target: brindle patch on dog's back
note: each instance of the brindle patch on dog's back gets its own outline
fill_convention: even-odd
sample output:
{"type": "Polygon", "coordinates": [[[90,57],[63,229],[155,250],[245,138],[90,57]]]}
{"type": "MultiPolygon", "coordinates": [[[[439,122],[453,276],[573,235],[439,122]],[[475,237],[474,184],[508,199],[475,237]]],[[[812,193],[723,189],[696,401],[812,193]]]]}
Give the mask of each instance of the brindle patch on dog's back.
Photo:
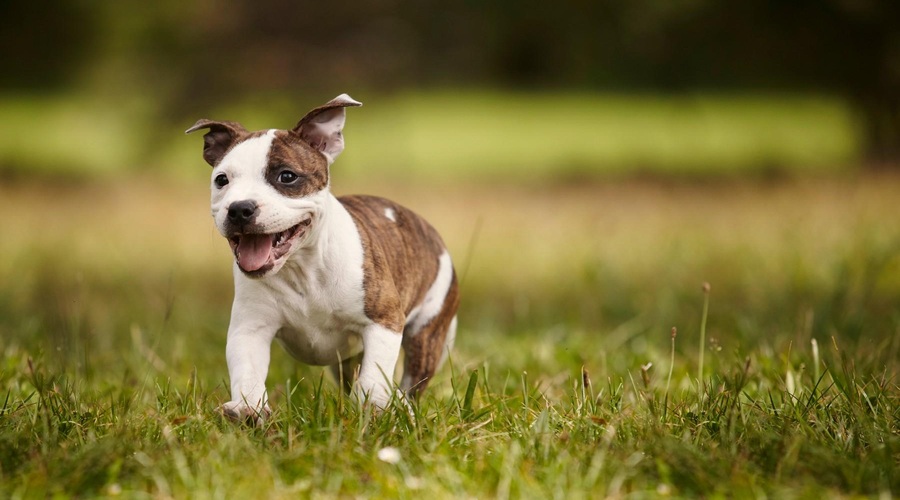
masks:
{"type": "Polygon", "coordinates": [[[357,226],[364,252],[365,315],[373,321],[395,332],[402,333],[406,317],[414,307],[420,304],[437,276],[440,256],[445,250],[442,240],[435,229],[423,219],[413,212],[388,200],[374,196],[355,195],[338,198],[352,216],[357,226]],[[393,218],[388,218],[386,210],[392,212],[393,218]]]}

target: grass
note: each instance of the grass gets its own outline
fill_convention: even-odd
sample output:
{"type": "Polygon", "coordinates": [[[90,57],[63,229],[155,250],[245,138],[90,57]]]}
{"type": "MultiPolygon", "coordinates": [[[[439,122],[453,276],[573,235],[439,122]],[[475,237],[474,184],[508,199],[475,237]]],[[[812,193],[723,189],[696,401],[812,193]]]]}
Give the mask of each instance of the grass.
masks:
{"type": "Polygon", "coordinates": [[[886,379],[871,379],[841,361],[839,351],[828,357],[823,379],[799,376],[789,392],[774,369],[793,370],[796,362],[811,362],[809,355],[799,355],[787,366],[770,366],[751,357],[733,364],[708,380],[708,393],[682,387],[664,409],[658,385],[652,380],[644,385],[625,374],[598,382],[586,372],[562,373],[557,386],[509,373],[498,375],[486,364],[443,380],[451,387],[416,404],[411,415],[399,410],[375,416],[347,402],[323,378],[277,381],[276,415],[263,429],[237,428],[211,410],[223,397],[221,389],[204,387],[194,376],[151,384],[124,377],[122,385],[91,394],[77,381],[12,354],[7,359],[25,366],[5,382],[18,388],[4,407],[3,458],[5,494],[33,496],[149,493],[154,496],[335,495],[410,497],[424,492],[440,496],[561,497],[621,496],[633,493],[668,495],[807,496],[886,493],[897,490],[897,390],[886,379]],[[396,450],[396,457],[380,459],[386,449],[396,450]]]}
{"type": "MultiPolygon", "coordinates": [[[[519,93],[476,90],[409,92],[380,96],[347,89],[366,106],[350,111],[347,128],[348,149],[341,158],[340,169],[355,178],[368,180],[425,181],[471,180],[494,181],[512,176],[532,180],[616,177],[637,173],[669,175],[722,176],[840,170],[859,156],[861,139],[854,113],[842,102],[833,98],[798,95],[737,94],[638,95],[549,93],[519,93]]],[[[200,116],[186,116],[173,124],[148,100],[85,95],[56,96],[2,95],[0,99],[0,173],[25,177],[39,173],[47,176],[88,177],[158,169],[180,177],[198,167],[200,138],[180,134],[200,116]]],[[[201,113],[206,117],[241,121],[250,129],[291,127],[305,111],[333,96],[304,96],[302,100],[277,94],[244,99],[201,113]]]]}
{"type": "Polygon", "coordinates": [[[564,498],[644,496],[839,497],[890,495],[900,493],[900,366],[900,225],[893,216],[900,178],[888,175],[707,183],[627,181],[561,186],[507,185],[360,185],[344,172],[334,180],[341,192],[366,191],[390,196],[426,215],[442,232],[456,258],[463,294],[460,334],[454,356],[410,414],[399,409],[377,415],[348,403],[322,369],[298,365],[276,346],[268,381],[275,414],[263,429],[233,426],[214,411],[228,396],[223,344],[231,297],[228,251],[209,221],[205,178],[192,186],[149,177],[70,185],[18,184],[0,186],[3,242],[0,246],[0,497],[86,496],[177,497],[306,496],[564,498]]]}

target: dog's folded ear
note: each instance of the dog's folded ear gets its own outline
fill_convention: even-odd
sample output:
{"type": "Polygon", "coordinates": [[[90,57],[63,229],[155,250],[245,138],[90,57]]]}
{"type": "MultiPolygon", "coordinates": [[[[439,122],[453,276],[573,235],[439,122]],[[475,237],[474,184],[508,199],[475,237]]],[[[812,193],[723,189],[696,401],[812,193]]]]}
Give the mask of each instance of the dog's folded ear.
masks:
{"type": "Polygon", "coordinates": [[[226,121],[217,121],[205,119],[200,119],[191,127],[185,131],[186,134],[201,129],[210,129],[204,136],[203,159],[214,168],[239,138],[248,134],[248,132],[243,126],[236,122],[226,121]]]}
{"type": "Polygon", "coordinates": [[[327,103],[312,110],[305,115],[292,130],[311,146],[324,154],[330,165],[344,149],[344,141],[342,131],[345,121],[346,114],[344,108],[352,106],[359,106],[363,105],[346,94],[341,94],[327,103]]]}

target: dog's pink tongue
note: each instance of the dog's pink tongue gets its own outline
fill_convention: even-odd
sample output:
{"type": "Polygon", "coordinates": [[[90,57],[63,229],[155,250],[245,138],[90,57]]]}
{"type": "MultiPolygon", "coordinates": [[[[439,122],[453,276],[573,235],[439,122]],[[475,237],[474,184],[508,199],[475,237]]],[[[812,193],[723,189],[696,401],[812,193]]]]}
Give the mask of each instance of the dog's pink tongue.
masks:
{"type": "Polygon", "coordinates": [[[263,267],[268,261],[272,246],[274,235],[242,235],[238,248],[238,263],[243,270],[248,272],[255,271],[263,267]]]}

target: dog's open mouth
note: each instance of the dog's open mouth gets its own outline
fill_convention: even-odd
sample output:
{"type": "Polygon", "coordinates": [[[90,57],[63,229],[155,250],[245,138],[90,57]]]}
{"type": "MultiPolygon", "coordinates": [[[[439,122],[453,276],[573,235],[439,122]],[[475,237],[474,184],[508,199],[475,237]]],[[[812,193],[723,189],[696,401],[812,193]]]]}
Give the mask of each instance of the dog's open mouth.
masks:
{"type": "Polygon", "coordinates": [[[285,231],[271,234],[237,234],[230,237],[229,242],[239,267],[244,272],[251,275],[261,275],[273,267],[278,259],[284,256],[290,249],[293,242],[303,234],[311,224],[313,218],[309,217],[285,231]]]}

